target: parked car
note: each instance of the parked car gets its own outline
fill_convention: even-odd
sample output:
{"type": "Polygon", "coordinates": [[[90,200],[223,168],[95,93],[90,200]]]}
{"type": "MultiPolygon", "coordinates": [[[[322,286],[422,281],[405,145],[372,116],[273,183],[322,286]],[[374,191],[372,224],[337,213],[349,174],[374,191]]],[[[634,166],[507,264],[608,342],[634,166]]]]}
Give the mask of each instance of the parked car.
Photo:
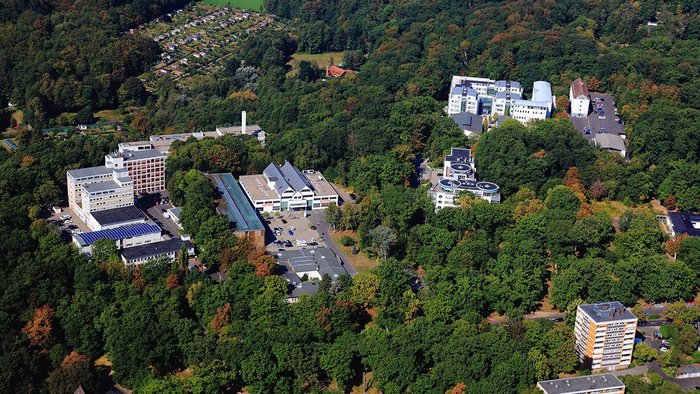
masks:
{"type": "Polygon", "coordinates": [[[63,220],[66,220],[71,219],[71,216],[66,214],[62,215],[59,217],[63,220]]]}
{"type": "Polygon", "coordinates": [[[293,236],[294,234],[293,230],[290,229],[288,232],[290,236],[293,236]]]}
{"type": "Polygon", "coordinates": [[[309,228],[312,230],[316,230],[317,229],[315,225],[314,227],[313,225],[309,228]]]}
{"type": "Polygon", "coordinates": [[[283,224],[287,224],[288,223],[287,220],[283,219],[281,219],[281,221],[283,224]]]}
{"type": "Polygon", "coordinates": [[[659,350],[663,353],[668,351],[669,349],[668,347],[664,346],[660,346],[659,350]]]}
{"type": "Polygon", "coordinates": [[[285,243],[285,247],[292,247],[292,242],[289,240],[288,239],[285,243]]]}

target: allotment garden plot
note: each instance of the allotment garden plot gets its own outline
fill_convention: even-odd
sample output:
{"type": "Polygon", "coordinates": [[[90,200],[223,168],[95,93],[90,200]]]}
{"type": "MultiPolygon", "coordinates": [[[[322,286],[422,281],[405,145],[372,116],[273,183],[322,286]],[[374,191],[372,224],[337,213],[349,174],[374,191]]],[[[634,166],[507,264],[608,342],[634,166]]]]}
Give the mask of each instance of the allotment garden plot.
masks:
{"type": "Polygon", "coordinates": [[[241,42],[251,35],[256,34],[266,29],[281,29],[285,27],[268,15],[253,11],[196,3],[133,29],[133,34],[142,34],[154,40],[162,49],[160,61],[148,72],[140,76],[149,87],[153,87],[156,80],[166,75],[173,75],[181,84],[189,78],[199,75],[207,75],[220,69],[225,62],[237,49],[241,42]]]}

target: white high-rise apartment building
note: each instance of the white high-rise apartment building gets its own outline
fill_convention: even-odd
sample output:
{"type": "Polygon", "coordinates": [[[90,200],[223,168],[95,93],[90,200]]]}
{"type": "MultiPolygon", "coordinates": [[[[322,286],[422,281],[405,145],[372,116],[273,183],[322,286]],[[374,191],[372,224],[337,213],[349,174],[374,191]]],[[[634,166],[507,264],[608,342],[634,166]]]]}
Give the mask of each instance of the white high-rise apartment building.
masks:
{"type": "Polygon", "coordinates": [[[615,370],[627,367],[631,361],[638,318],[618,301],[604,303],[580,305],[577,310],[575,325],[574,329],[576,350],[580,360],[584,365],[594,370],[615,370]]]}

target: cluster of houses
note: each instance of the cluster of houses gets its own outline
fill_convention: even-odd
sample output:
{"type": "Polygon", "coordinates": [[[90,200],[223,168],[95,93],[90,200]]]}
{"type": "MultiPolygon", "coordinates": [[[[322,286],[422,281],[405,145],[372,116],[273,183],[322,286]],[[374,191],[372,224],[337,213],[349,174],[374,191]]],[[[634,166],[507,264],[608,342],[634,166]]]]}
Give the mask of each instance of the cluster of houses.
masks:
{"type": "MultiPolygon", "coordinates": [[[[254,33],[270,25],[273,21],[271,17],[262,15],[256,12],[245,10],[234,10],[229,7],[224,7],[215,11],[188,21],[169,30],[161,33],[154,33],[153,40],[159,44],[163,50],[161,54],[161,62],[156,65],[154,71],[155,76],[170,74],[181,76],[187,73],[186,67],[197,61],[208,57],[217,58],[226,53],[223,49],[234,41],[241,39],[244,34],[254,33]],[[242,25],[242,23],[249,20],[254,22],[242,25]]],[[[167,23],[172,21],[173,14],[167,14],[167,19],[162,18],[141,26],[136,30],[147,31],[152,28],[154,23],[167,23]]],[[[177,10],[174,15],[180,14],[183,10],[177,10]]],[[[198,8],[187,9],[195,12],[198,8]]]]}

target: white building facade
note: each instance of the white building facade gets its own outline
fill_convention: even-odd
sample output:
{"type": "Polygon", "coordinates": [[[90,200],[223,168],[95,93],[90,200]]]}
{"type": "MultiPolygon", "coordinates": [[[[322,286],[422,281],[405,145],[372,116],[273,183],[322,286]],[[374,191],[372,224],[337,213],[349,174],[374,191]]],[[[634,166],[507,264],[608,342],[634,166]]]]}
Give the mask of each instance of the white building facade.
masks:
{"type": "Polygon", "coordinates": [[[503,116],[507,111],[511,104],[512,100],[516,100],[522,98],[523,90],[519,82],[515,81],[498,80],[498,81],[485,78],[462,76],[453,76],[451,84],[448,106],[448,115],[467,112],[482,115],[491,115],[495,113],[503,116]]]}
{"type": "Polygon", "coordinates": [[[554,109],[554,96],[552,96],[551,85],[545,81],[536,81],[533,85],[533,94],[531,100],[513,100],[511,105],[510,116],[524,124],[534,120],[543,120],[551,116],[554,109]]]}
{"type": "Polygon", "coordinates": [[[590,95],[586,85],[582,79],[579,78],[574,80],[570,86],[569,98],[571,109],[571,117],[588,117],[590,106],[590,95]]]}
{"type": "Polygon", "coordinates": [[[241,187],[256,210],[263,212],[324,209],[331,203],[338,204],[338,194],[332,186],[323,176],[320,172],[311,170],[300,171],[285,160],[285,165],[279,166],[272,163],[260,175],[246,175],[240,177],[239,182],[241,187]]]}
{"type": "Polygon", "coordinates": [[[469,149],[459,148],[452,148],[450,154],[445,157],[443,168],[443,177],[434,185],[430,188],[428,192],[437,210],[446,207],[452,207],[459,206],[458,198],[463,192],[468,192],[491,203],[500,203],[500,190],[497,184],[489,182],[480,182],[476,180],[476,170],[473,158],[469,149]]]}

